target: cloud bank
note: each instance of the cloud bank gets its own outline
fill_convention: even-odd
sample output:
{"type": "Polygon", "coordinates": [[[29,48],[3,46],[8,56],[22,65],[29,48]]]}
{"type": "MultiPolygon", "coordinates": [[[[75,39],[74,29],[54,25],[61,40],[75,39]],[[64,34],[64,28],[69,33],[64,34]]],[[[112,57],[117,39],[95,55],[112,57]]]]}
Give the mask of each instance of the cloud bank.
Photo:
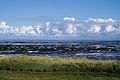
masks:
{"type": "Polygon", "coordinates": [[[111,18],[106,19],[98,18],[99,19],[90,18],[87,20],[78,20],[72,17],[64,17],[62,21],[57,21],[51,22],[53,21],[48,21],[41,25],[31,26],[10,26],[5,22],[4,21],[0,22],[0,35],[8,35],[19,36],[17,37],[22,36],[35,36],[40,38],[41,36],[43,37],[50,36],[57,37],[55,36],[63,38],[68,36],[70,37],[74,37],[81,38],[83,37],[87,39],[87,38],[91,37],[95,38],[100,37],[114,37],[114,36],[118,39],[120,39],[120,22],[119,20],[115,20],[111,18]]]}

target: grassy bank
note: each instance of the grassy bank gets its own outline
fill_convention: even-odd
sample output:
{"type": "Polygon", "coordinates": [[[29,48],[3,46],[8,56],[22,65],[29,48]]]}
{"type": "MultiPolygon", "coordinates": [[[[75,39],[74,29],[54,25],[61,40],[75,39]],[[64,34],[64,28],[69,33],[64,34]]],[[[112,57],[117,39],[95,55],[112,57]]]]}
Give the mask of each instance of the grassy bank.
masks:
{"type": "Polygon", "coordinates": [[[14,71],[16,72],[10,71],[0,71],[0,80],[120,80],[120,76],[117,74],[108,74],[106,75],[107,74],[93,73],[79,72],[22,72],[14,71]]]}
{"type": "Polygon", "coordinates": [[[120,61],[110,60],[107,61],[103,60],[97,60],[99,61],[84,59],[86,58],[81,59],[65,58],[48,58],[32,57],[28,57],[24,56],[26,57],[0,57],[0,70],[12,71],[29,72],[94,72],[105,73],[103,72],[108,73],[112,73],[119,74],[120,72],[120,61]]]}

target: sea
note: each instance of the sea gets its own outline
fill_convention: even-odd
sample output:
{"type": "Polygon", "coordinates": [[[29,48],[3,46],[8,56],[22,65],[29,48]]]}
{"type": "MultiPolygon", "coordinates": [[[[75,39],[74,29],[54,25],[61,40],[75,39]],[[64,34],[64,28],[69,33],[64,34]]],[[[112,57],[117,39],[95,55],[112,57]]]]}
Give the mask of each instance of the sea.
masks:
{"type": "Polygon", "coordinates": [[[91,40],[93,41],[87,40],[25,40],[23,41],[0,41],[0,56],[28,56],[41,57],[45,57],[64,58],[85,58],[99,60],[120,60],[120,41],[99,41],[91,40]]]}

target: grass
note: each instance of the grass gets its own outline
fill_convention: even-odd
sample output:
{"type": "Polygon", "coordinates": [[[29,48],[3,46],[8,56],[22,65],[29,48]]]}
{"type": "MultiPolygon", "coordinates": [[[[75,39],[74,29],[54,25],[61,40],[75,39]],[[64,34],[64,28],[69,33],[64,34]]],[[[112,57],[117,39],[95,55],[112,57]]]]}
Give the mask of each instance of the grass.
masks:
{"type": "Polygon", "coordinates": [[[21,56],[17,57],[3,56],[5,57],[0,57],[0,80],[89,80],[120,80],[120,61],[114,60],[89,60],[85,58],[80,59],[78,58],[49,58],[37,57],[21,56]]]}
{"type": "Polygon", "coordinates": [[[83,59],[69,58],[47,58],[33,57],[29,57],[25,56],[21,57],[10,57],[4,56],[6,57],[0,57],[0,70],[15,71],[21,71],[38,72],[70,72],[68,71],[75,72],[101,72],[101,73],[105,72],[110,73],[114,73],[119,74],[120,72],[120,61],[112,60],[96,60],[98,61],[93,60],[89,60],[84,58],[83,59]]]}
{"type": "Polygon", "coordinates": [[[120,80],[120,76],[116,74],[112,75],[114,74],[106,74],[108,75],[97,73],[92,73],[78,72],[20,72],[6,71],[0,71],[0,80],[120,80]]]}

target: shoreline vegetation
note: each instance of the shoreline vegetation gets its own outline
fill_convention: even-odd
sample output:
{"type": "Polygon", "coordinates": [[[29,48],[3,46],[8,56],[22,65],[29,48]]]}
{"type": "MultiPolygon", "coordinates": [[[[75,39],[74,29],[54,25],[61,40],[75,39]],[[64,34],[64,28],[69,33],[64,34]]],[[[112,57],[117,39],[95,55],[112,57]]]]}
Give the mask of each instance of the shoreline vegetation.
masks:
{"type": "Polygon", "coordinates": [[[1,57],[0,58],[0,70],[12,71],[31,72],[70,72],[68,71],[75,72],[94,72],[105,73],[103,72],[107,73],[111,73],[120,74],[120,61],[118,60],[92,60],[85,58],[52,58],[38,57],[22,56],[3,56],[1,57]]]}
{"type": "Polygon", "coordinates": [[[120,78],[119,74],[111,74],[101,73],[103,74],[99,73],[97,73],[91,72],[93,73],[85,72],[20,72],[16,71],[18,72],[14,71],[16,72],[10,71],[0,71],[0,80],[120,80],[120,78]]]}
{"type": "Polygon", "coordinates": [[[119,80],[120,78],[120,61],[118,60],[92,60],[85,58],[53,58],[39,57],[21,56],[1,56],[0,59],[0,80],[89,80],[119,80]]]}

